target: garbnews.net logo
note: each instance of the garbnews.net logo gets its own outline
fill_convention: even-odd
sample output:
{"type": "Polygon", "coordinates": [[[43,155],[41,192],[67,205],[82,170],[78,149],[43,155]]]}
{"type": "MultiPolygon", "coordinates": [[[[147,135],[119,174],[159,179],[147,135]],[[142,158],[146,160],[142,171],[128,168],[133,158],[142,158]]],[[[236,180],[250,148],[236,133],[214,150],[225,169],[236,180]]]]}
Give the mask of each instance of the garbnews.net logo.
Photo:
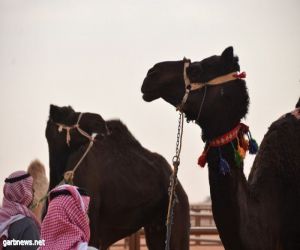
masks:
{"type": "Polygon", "coordinates": [[[3,240],[3,247],[10,246],[45,246],[45,240],[18,240],[12,239],[10,240],[3,240]]]}

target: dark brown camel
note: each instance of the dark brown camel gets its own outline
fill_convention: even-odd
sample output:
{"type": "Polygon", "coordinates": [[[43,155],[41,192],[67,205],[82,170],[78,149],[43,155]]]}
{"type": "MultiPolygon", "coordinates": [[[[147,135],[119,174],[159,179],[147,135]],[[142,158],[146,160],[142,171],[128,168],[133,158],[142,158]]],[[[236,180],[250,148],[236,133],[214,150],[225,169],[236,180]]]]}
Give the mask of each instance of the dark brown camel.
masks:
{"type": "MultiPolygon", "coordinates": [[[[83,113],[79,122],[79,128],[91,135],[96,135],[94,144],[75,172],[74,179],[74,184],[86,189],[91,196],[91,200],[89,212],[91,233],[90,245],[98,247],[102,250],[106,249],[112,244],[144,227],[148,249],[155,250],[163,250],[166,233],[165,220],[167,211],[169,178],[172,172],[171,168],[163,157],[144,148],[133,136],[122,122],[118,120],[104,121],[100,115],[91,113],[83,113]]],[[[67,127],[77,124],[80,113],[76,112],[70,107],[58,107],[51,104],[49,118],[46,130],[46,137],[49,145],[50,167],[50,189],[56,186],[62,179],[65,171],[73,169],[86,150],[89,144],[89,139],[79,132],[78,128],[71,128],[68,137],[67,127]]],[[[187,195],[179,183],[177,189],[178,205],[177,203],[172,231],[171,250],[189,250],[189,204],[187,195]]]]}
{"type": "MultiPolygon", "coordinates": [[[[209,170],[209,180],[214,218],[223,243],[226,250],[274,250],[278,249],[291,250],[300,249],[300,120],[291,114],[287,114],[272,124],[262,142],[250,174],[248,182],[243,172],[243,163],[239,164],[236,157],[239,142],[236,138],[230,143],[217,147],[211,147],[207,153],[207,159],[209,170]],[[227,161],[230,172],[220,172],[223,160],[227,161]]],[[[236,74],[240,69],[237,57],[233,55],[233,48],[229,47],[219,56],[212,56],[201,61],[191,63],[187,60],[159,63],[149,70],[142,86],[143,99],[148,102],[161,98],[172,105],[182,109],[188,120],[194,120],[202,129],[202,139],[208,145],[216,138],[232,130],[248,112],[249,99],[246,84],[241,75],[236,74]],[[182,102],[189,79],[191,83],[191,90],[185,103],[182,102]],[[186,78],[184,72],[184,64],[186,68],[186,78]]]]}

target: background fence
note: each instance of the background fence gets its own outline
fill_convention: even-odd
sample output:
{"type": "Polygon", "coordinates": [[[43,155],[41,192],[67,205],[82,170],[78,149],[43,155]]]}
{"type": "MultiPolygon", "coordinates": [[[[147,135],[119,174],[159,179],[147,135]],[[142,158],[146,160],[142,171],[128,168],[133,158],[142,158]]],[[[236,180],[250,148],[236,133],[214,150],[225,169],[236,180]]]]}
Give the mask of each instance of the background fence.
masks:
{"type": "MultiPolygon", "coordinates": [[[[190,218],[191,222],[190,237],[190,246],[222,246],[213,218],[210,203],[203,203],[199,204],[190,204],[190,218]]],[[[129,237],[119,241],[109,248],[109,250],[115,250],[119,249],[130,250],[138,250],[147,249],[146,247],[144,230],[142,229],[137,232],[129,237]]]]}

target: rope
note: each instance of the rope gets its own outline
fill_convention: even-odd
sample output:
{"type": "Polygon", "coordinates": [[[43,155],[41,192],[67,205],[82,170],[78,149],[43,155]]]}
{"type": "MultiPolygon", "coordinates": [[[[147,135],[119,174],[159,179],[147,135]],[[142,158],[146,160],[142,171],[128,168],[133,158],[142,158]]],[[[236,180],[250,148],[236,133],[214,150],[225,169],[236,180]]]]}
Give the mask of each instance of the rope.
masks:
{"type": "Polygon", "coordinates": [[[177,177],[178,169],[180,162],[180,156],[182,145],[183,132],[184,116],[183,112],[180,112],[178,126],[177,138],[176,147],[176,153],[172,160],[173,166],[174,167],[173,172],[170,178],[169,195],[169,200],[167,217],[166,222],[166,241],[165,250],[169,250],[170,248],[171,231],[173,222],[174,212],[174,208],[177,200],[176,193],[175,189],[177,184],[177,177]]]}
{"type": "Polygon", "coordinates": [[[96,134],[90,135],[79,127],[79,123],[83,115],[83,113],[80,113],[77,121],[75,125],[70,126],[66,126],[65,124],[56,123],[59,127],[58,129],[60,133],[64,128],[66,131],[66,143],[70,146],[71,137],[70,134],[70,130],[76,128],[80,134],[87,138],[90,142],[86,150],[82,156],[73,169],[65,172],[64,174],[64,178],[59,184],[59,185],[65,183],[74,185],[73,184],[73,180],[75,172],[83,160],[86,156],[93,145],[96,134]]]}
{"type": "Polygon", "coordinates": [[[205,85],[204,93],[203,96],[201,104],[199,109],[198,114],[196,121],[197,122],[199,123],[199,120],[203,106],[206,96],[207,90],[207,85],[205,85]]]}
{"type": "Polygon", "coordinates": [[[88,153],[92,147],[94,142],[94,136],[93,136],[86,150],[80,159],[72,170],[67,171],[64,173],[64,177],[63,181],[68,184],[72,184],[73,186],[73,177],[74,179],[75,172],[81,163],[88,153]]]}
{"type": "MultiPolygon", "coordinates": [[[[94,143],[95,138],[97,134],[90,135],[79,127],[79,123],[82,117],[83,113],[80,113],[77,121],[75,125],[70,126],[64,125],[66,124],[56,123],[58,127],[58,131],[61,132],[64,128],[66,131],[66,142],[69,147],[71,138],[70,134],[70,130],[76,128],[80,134],[89,139],[89,144],[87,148],[84,153],[75,166],[72,170],[67,171],[64,173],[64,177],[59,183],[56,187],[64,184],[68,184],[73,185],[73,180],[75,173],[79,166],[86,156],[92,147],[94,143]]],[[[49,192],[48,193],[35,203],[34,203],[29,207],[32,209],[36,208],[40,203],[47,199],[49,192]]]]}

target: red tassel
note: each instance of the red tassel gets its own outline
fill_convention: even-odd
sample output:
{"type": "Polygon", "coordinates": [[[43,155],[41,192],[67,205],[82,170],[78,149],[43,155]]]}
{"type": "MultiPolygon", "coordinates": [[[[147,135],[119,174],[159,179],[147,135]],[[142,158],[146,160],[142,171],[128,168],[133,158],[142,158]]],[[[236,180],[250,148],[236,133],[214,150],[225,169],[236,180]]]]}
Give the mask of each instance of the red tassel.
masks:
{"type": "Polygon", "coordinates": [[[198,159],[198,165],[203,168],[205,165],[207,161],[207,156],[206,152],[203,152],[199,158],[198,159]]]}
{"type": "Polygon", "coordinates": [[[233,77],[241,79],[244,78],[246,78],[246,72],[242,71],[244,72],[242,72],[238,74],[234,74],[233,77]]]}

